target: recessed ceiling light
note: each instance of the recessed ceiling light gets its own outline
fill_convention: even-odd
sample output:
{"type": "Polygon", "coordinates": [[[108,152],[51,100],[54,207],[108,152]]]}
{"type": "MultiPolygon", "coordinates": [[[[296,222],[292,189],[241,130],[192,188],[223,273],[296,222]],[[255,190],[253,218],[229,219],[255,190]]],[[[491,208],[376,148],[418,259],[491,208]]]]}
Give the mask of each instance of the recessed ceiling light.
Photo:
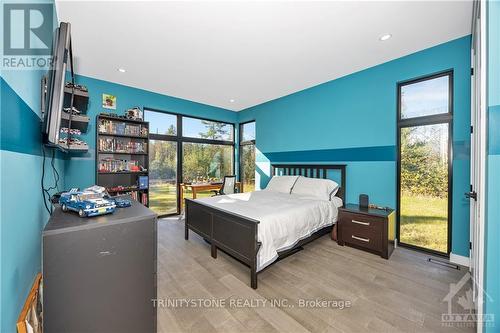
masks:
{"type": "Polygon", "coordinates": [[[117,70],[122,73],[125,73],[127,71],[123,68],[118,68],[117,70]]]}
{"type": "Polygon", "coordinates": [[[380,42],[381,41],[385,41],[391,38],[393,36],[390,34],[385,34],[379,37],[380,42]]]}
{"type": "Polygon", "coordinates": [[[234,103],[236,101],[234,99],[230,99],[229,101],[230,103],[234,103]]]}

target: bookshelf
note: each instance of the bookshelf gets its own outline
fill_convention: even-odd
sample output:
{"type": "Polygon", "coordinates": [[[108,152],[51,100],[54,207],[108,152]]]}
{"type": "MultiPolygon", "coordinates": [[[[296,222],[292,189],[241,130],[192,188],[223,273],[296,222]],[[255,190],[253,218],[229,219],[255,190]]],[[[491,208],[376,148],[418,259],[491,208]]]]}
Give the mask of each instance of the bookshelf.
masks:
{"type": "Polygon", "coordinates": [[[141,121],[112,116],[111,115],[99,114],[96,120],[96,184],[105,187],[110,195],[115,195],[128,194],[134,199],[149,207],[149,157],[148,153],[149,149],[148,145],[149,123],[141,121]],[[148,181],[144,182],[145,178],[140,177],[147,177],[148,181]]]}

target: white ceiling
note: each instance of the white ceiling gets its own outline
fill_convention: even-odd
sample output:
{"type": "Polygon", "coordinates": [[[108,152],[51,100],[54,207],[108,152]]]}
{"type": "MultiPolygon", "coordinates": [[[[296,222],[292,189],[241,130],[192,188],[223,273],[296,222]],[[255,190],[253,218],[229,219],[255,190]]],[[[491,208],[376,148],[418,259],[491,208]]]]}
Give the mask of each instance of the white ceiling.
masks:
{"type": "Polygon", "coordinates": [[[471,26],[472,1],[368,2],[178,2],[108,1],[104,2],[74,1],[56,1],[59,20],[71,22],[76,71],[80,74],[237,111],[320,84],[345,75],[469,34],[471,26]],[[386,42],[379,41],[378,37],[389,32],[394,36],[386,42]],[[125,73],[117,72],[118,67],[126,69],[125,73]]]}

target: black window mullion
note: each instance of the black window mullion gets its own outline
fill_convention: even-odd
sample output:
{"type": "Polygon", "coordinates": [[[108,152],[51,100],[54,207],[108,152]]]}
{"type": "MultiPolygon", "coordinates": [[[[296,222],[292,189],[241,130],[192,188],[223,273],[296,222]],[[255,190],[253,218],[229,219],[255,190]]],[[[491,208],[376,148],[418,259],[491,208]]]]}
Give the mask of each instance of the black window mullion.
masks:
{"type": "Polygon", "coordinates": [[[444,114],[419,117],[409,118],[399,120],[398,125],[400,127],[409,127],[426,125],[430,125],[444,123],[452,121],[452,115],[448,113],[444,114]]]}
{"type": "Polygon", "coordinates": [[[206,144],[228,145],[234,145],[234,142],[230,141],[225,141],[208,139],[194,138],[182,137],[180,140],[183,142],[197,143],[206,144]]]}
{"type": "Polygon", "coordinates": [[[152,140],[170,141],[178,141],[178,140],[177,136],[166,135],[158,134],[154,134],[150,133],[148,137],[152,140]]]}
{"type": "Polygon", "coordinates": [[[178,213],[180,214],[182,205],[180,195],[181,188],[181,183],[183,183],[183,166],[182,159],[183,147],[181,138],[182,134],[182,117],[179,115],[177,115],[177,200],[178,213]]]}

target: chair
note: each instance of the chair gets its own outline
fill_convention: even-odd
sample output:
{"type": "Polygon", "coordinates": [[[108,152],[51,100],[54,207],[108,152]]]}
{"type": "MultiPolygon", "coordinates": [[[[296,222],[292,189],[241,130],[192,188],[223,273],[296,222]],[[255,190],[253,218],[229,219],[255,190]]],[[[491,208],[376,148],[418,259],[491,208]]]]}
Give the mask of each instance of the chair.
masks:
{"type": "Polygon", "coordinates": [[[221,195],[234,194],[235,192],[236,180],[236,176],[232,175],[230,176],[224,176],[224,179],[221,187],[220,190],[212,190],[213,193],[214,191],[214,196],[221,195]]]}

